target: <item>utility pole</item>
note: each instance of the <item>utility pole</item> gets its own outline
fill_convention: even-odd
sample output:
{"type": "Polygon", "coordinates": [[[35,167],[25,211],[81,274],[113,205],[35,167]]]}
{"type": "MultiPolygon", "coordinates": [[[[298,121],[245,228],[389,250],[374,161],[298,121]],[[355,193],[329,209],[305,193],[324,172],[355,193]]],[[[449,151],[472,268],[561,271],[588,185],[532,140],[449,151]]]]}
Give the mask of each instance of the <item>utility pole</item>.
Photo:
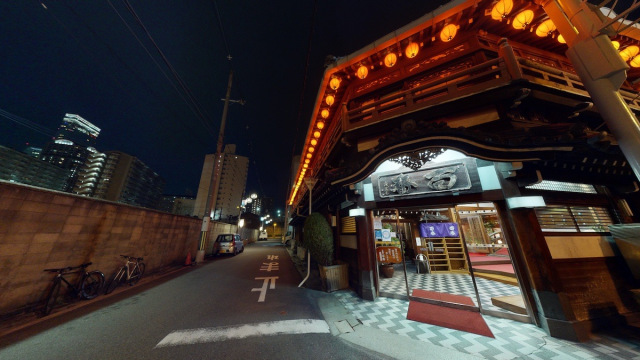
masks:
{"type": "Polygon", "coordinates": [[[195,260],[198,263],[204,260],[206,240],[207,240],[209,224],[213,217],[211,213],[212,209],[215,209],[216,197],[219,185],[220,178],[221,164],[223,156],[223,143],[224,133],[230,98],[233,75],[233,70],[230,70],[226,95],[224,101],[225,101],[223,109],[222,118],[218,136],[216,152],[214,159],[214,169],[210,181],[210,186],[207,198],[201,231],[198,249],[195,260]]]}

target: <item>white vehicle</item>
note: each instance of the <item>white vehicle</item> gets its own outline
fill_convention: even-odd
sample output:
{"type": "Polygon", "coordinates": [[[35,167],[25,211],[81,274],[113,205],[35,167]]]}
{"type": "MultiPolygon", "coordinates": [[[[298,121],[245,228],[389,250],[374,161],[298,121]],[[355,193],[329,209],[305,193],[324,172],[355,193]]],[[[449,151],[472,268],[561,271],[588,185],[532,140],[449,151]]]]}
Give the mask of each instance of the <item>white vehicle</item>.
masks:
{"type": "Polygon", "coordinates": [[[292,232],[290,231],[289,230],[283,238],[281,242],[287,246],[289,246],[291,244],[292,236],[292,232]]]}
{"type": "Polygon", "coordinates": [[[260,231],[260,232],[258,240],[267,240],[268,238],[267,231],[265,230],[264,230],[260,231]]]}

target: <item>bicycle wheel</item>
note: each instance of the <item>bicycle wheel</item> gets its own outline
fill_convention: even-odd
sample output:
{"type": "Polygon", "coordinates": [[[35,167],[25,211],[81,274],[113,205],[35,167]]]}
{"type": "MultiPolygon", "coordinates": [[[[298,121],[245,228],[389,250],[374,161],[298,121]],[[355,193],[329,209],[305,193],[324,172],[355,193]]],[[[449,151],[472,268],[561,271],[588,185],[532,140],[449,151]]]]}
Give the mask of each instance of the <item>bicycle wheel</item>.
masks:
{"type": "Polygon", "coordinates": [[[130,285],[134,285],[140,280],[144,273],[145,269],[145,264],[141,262],[140,261],[134,269],[130,279],[129,282],[130,285]]]}
{"type": "Polygon", "coordinates": [[[44,317],[49,314],[56,303],[59,293],[61,285],[60,282],[61,282],[57,277],[53,282],[53,283],[44,302],[42,313],[44,317]]]}
{"type": "Polygon", "coordinates": [[[110,279],[107,283],[104,293],[107,294],[111,293],[116,288],[117,288],[120,283],[126,278],[126,267],[122,267],[116,272],[112,275],[110,279]]]}
{"type": "Polygon", "coordinates": [[[85,299],[90,299],[95,298],[103,287],[104,283],[104,276],[101,272],[96,270],[97,271],[92,271],[86,274],[85,275],[81,285],[81,296],[85,299]]]}

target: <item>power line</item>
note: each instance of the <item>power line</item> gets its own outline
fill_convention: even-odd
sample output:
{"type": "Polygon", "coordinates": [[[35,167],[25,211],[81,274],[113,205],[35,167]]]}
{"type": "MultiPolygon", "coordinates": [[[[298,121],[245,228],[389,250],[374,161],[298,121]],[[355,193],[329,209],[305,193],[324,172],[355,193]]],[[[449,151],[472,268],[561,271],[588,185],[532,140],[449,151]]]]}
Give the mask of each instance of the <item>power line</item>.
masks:
{"type": "Polygon", "coordinates": [[[49,129],[38,124],[34,122],[11,113],[5,110],[0,109],[0,116],[4,117],[20,125],[42,134],[49,137],[53,137],[55,133],[53,130],[49,129]]]}

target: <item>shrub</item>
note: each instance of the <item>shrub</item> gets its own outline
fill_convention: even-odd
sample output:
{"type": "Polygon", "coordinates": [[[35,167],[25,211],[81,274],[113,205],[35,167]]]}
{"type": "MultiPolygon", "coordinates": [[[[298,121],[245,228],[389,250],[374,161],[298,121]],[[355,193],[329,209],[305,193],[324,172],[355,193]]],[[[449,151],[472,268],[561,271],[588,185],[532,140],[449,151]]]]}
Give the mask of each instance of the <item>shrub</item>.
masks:
{"type": "Polygon", "coordinates": [[[327,266],[333,265],[333,234],[330,226],[324,216],[318,213],[311,213],[306,219],[303,228],[303,246],[309,251],[311,255],[320,265],[327,266]]]}

